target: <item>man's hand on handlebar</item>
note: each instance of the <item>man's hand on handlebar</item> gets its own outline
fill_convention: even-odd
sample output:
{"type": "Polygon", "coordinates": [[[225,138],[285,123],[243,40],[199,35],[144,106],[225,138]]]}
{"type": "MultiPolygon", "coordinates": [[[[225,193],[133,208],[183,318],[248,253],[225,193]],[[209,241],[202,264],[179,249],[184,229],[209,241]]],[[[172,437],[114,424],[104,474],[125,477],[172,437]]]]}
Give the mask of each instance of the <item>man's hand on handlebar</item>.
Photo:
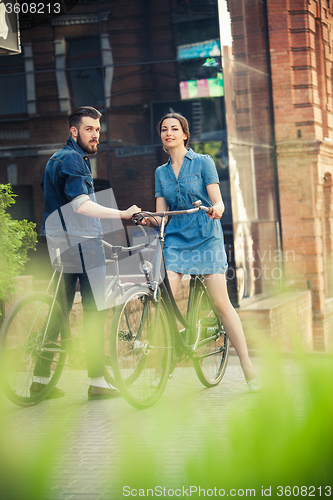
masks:
{"type": "Polygon", "coordinates": [[[127,209],[128,210],[122,211],[122,218],[127,219],[131,219],[131,217],[135,214],[139,212],[141,212],[141,208],[137,207],[136,205],[132,205],[132,206],[127,209]]]}

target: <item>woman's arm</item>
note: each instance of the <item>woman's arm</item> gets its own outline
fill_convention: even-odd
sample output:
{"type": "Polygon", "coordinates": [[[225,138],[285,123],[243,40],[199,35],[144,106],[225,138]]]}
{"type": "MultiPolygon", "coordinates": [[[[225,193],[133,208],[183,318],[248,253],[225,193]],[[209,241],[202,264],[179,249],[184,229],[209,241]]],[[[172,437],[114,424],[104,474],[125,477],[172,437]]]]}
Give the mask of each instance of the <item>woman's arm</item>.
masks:
{"type": "MultiPolygon", "coordinates": [[[[156,212],[164,212],[169,210],[169,209],[164,198],[165,197],[157,197],[156,200],[156,212]]],[[[153,218],[151,217],[147,217],[149,218],[143,219],[139,222],[143,225],[145,225],[147,219],[149,224],[158,225],[162,224],[161,223],[162,218],[161,217],[157,217],[153,218]]]]}
{"type": "Polygon", "coordinates": [[[206,186],[207,192],[211,201],[212,205],[212,213],[207,216],[214,219],[220,219],[222,216],[225,209],[224,203],[223,203],[221,194],[220,189],[218,184],[214,183],[215,184],[209,184],[206,186]]]}

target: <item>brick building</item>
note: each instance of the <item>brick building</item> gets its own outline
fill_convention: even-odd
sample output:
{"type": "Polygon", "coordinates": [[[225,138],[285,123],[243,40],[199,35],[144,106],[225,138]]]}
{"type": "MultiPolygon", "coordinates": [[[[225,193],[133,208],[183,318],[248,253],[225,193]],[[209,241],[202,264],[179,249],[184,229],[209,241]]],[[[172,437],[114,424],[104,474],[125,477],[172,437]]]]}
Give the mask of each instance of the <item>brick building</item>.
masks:
{"type": "Polygon", "coordinates": [[[327,0],[289,1],[275,2],[271,0],[267,2],[274,110],[276,146],[281,212],[281,222],[284,253],[293,250],[295,259],[284,262],[286,285],[300,289],[310,288],[312,293],[313,323],[313,336],[315,348],[327,349],[332,339],[333,319],[332,259],[333,255],[332,195],[333,139],[332,91],[333,9],[332,2],[327,0]]]}
{"type": "MultiPolygon", "coordinates": [[[[222,221],[230,267],[228,274],[230,291],[249,335],[253,327],[280,339],[285,348],[290,348],[290,317],[294,320],[305,346],[328,351],[332,336],[333,319],[332,160],[332,6],[328,0],[265,0],[67,0],[59,3],[61,12],[20,13],[22,55],[0,57],[0,183],[10,182],[19,196],[14,215],[29,218],[40,226],[43,208],[40,180],[48,157],[63,145],[68,136],[67,116],[75,106],[86,104],[95,106],[103,113],[102,132],[98,153],[91,162],[97,189],[113,188],[120,209],[133,202],[149,210],[154,208],[154,169],[166,160],[155,129],[160,117],[172,108],[189,118],[193,150],[210,154],[215,159],[226,208],[222,221]]],[[[38,272],[31,264],[26,272],[38,272]]]]}

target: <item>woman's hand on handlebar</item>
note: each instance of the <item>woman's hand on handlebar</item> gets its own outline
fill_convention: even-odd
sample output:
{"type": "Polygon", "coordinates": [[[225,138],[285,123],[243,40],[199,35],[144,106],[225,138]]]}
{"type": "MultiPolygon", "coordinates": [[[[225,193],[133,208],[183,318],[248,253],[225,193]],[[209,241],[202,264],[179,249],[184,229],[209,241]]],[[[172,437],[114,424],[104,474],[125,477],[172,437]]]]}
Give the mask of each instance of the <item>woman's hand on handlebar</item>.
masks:
{"type": "Polygon", "coordinates": [[[146,217],[144,218],[143,216],[142,218],[138,220],[139,224],[142,225],[146,225],[150,226],[151,221],[150,218],[146,217]]]}
{"type": "Polygon", "coordinates": [[[207,213],[208,217],[212,219],[221,219],[222,216],[224,211],[224,206],[223,202],[219,202],[214,205],[211,208],[209,213],[207,213]]]}
{"type": "Polygon", "coordinates": [[[156,225],[157,224],[154,218],[141,215],[141,217],[137,218],[137,222],[141,225],[145,225],[150,226],[152,224],[156,225]]]}
{"type": "Polygon", "coordinates": [[[133,221],[137,224],[149,226],[152,224],[154,225],[158,225],[158,222],[155,217],[149,217],[147,212],[141,212],[143,213],[134,214],[134,216],[132,218],[133,221]]]}

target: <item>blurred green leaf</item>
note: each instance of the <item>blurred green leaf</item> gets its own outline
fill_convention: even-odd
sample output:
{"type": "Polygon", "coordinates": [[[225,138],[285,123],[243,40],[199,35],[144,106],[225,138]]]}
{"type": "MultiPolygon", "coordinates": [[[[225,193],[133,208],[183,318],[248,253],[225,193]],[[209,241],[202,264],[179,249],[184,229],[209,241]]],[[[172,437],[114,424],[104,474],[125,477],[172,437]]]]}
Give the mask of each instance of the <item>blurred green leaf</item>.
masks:
{"type": "Polygon", "coordinates": [[[13,219],[5,210],[15,202],[15,197],[9,184],[0,184],[0,233],[1,237],[0,242],[0,267],[1,271],[0,278],[0,300],[10,297],[15,289],[15,280],[12,279],[18,276],[23,268],[28,259],[27,253],[29,249],[36,249],[37,235],[35,229],[36,225],[26,220],[19,221],[13,219]]]}

